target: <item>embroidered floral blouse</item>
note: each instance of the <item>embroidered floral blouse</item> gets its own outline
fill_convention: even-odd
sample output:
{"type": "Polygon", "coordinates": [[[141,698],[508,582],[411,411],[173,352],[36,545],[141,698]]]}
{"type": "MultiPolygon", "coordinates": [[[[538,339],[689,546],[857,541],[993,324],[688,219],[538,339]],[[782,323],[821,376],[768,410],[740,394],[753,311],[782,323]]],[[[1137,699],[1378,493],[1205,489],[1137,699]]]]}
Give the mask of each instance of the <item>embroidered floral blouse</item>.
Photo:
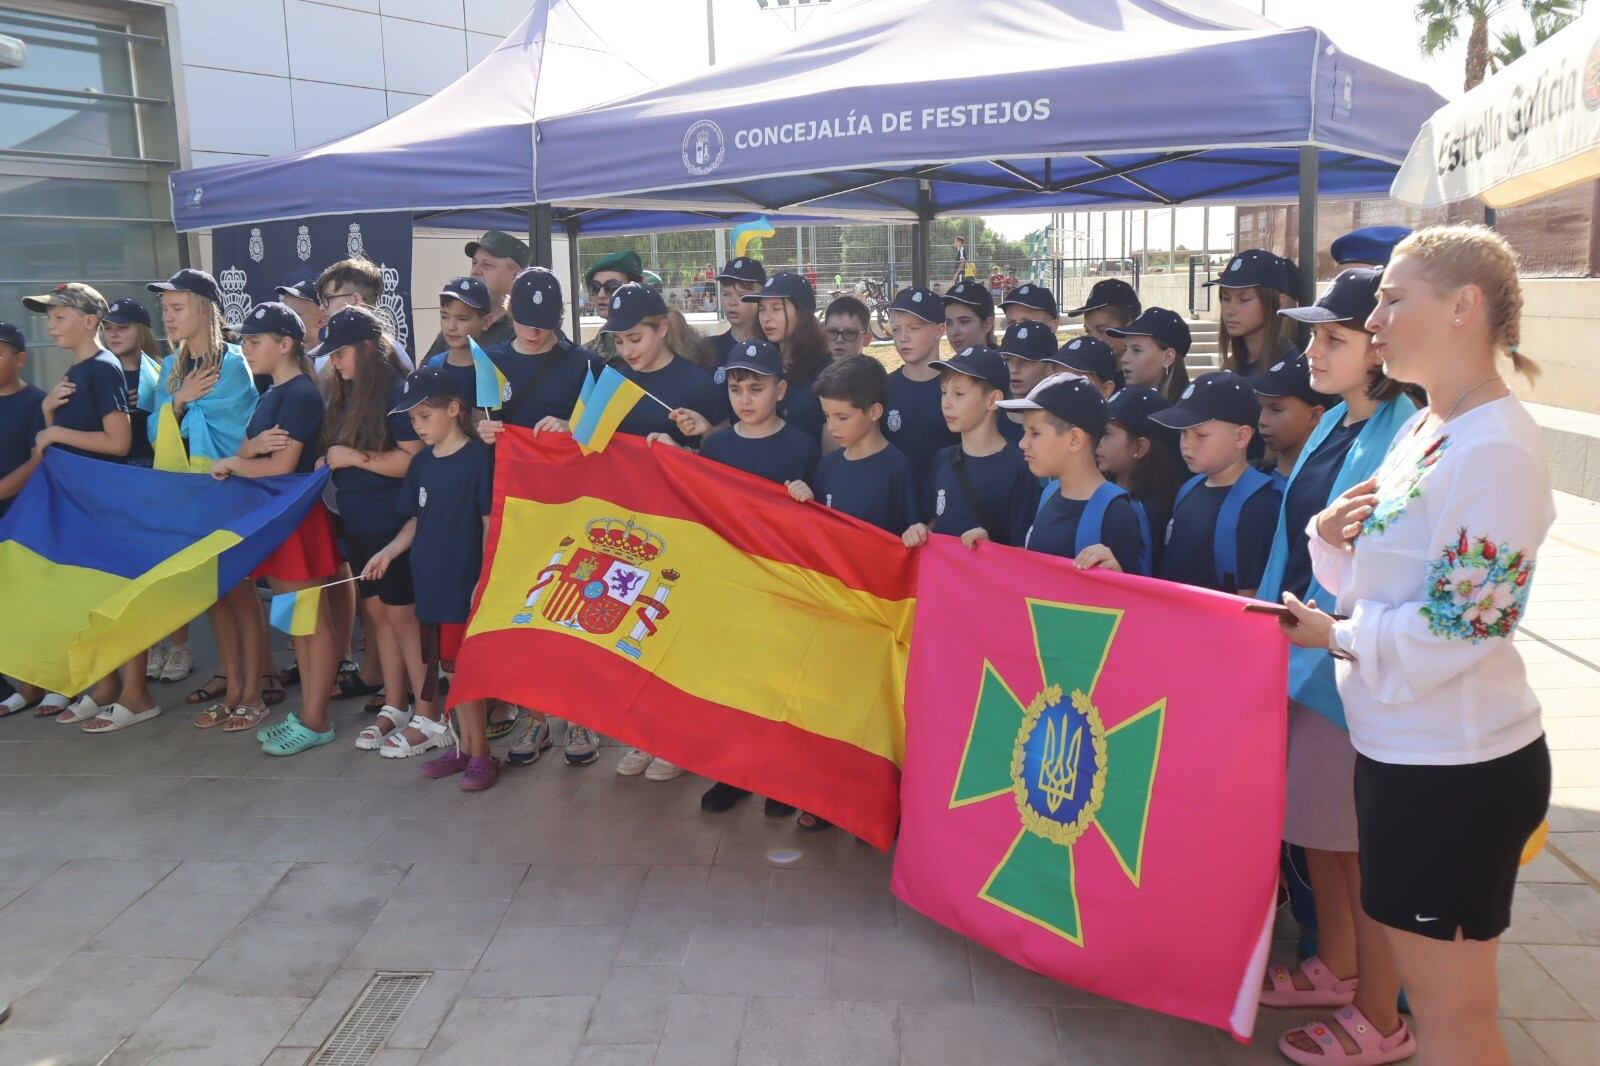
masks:
{"type": "Polygon", "coordinates": [[[1377,475],[1379,501],[1351,555],[1331,547],[1309,526],[1313,567],[1319,581],[1338,597],[1337,612],[1350,617],[1334,626],[1334,642],[1353,658],[1336,663],[1337,681],[1355,748],[1376,761],[1406,764],[1462,764],[1488,761],[1517,751],[1541,736],[1540,710],[1512,637],[1526,608],[1538,551],[1554,519],[1554,505],[1537,426],[1516,398],[1507,397],[1473,408],[1431,432],[1421,430],[1425,409],[1401,428],[1377,475]]]}

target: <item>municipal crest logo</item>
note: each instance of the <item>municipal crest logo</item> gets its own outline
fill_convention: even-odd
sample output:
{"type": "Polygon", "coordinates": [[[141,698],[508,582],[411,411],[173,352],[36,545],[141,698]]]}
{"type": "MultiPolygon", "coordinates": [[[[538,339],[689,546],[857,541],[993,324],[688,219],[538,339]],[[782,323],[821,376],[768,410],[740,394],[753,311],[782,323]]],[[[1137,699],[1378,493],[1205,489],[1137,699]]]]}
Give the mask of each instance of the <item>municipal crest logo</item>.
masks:
{"type": "Polygon", "coordinates": [[[197,185],[192,189],[189,198],[191,208],[192,207],[198,208],[201,204],[203,198],[204,192],[203,186],[197,185]]]}
{"type": "Polygon", "coordinates": [[[681,575],[674,568],[655,569],[668,547],[661,536],[637,524],[632,518],[596,517],[587,524],[583,536],[588,546],[580,547],[573,537],[563,538],[549,564],[539,574],[526,599],[523,611],[512,617],[513,625],[531,624],[535,610],[547,622],[596,637],[618,636],[612,647],[633,659],[641,658],[643,641],[658,632],[658,624],[669,617],[667,602],[681,575]]]}
{"type": "Polygon", "coordinates": [[[252,309],[253,301],[246,289],[248,274],[234,265],[222,271],[218,279],[221,292],[223,317],[229,327],[236,329],[242,324],[252,309]]]}
{"type": "Polygon", "coordinates": [[[425,507],[427,502],[427,491],[425,486],[419,486],[418,493],[418,507],[421,508],[425,507]]]}
{"type": "Polygon", "coordinates": [[[950,802],[950,808],[1007,799],[1018,814],[1018,834],[977,895],[985,901],[1082,947],[1086,924],[1079,905],[1074,849],[1088,844],[1092,832],[1110,850],[1128,883],[1139,888],[1150,799],[1158,764],[1166,711],[1165,699],[1129,714],[1109,728],[1093,694],[1121,621],[1122,611],[1031,600],[1028,605],[1043,686],[1025,705],[994,667],[986,662],[967,743],[950,802]]]}
{"type": "Polygon", "coordinates": [[[893,409],[888,412],[885,421],[888,429],[892,432],[897,432],[901,430],[903,423],[902,415],[898,409],[893,409]]]}
{"type": "Polygon", "coordinates": [[[312,250],[311,240],[308,225],[299,225],[295,243],[296,255],[300,261],[304,262],[309,260],[312,250]]]}
{"type": "Polygon", "coordinates": [[[726,147],[724,136],[718,125],[710,119],[700,119],[688,128],[682,143],[681,157],[686,170],[692,175],[701,176],[709,174],[718,168],[724,160],[726,147]]]}
{"type": "Polygon", "coordinates": [[[251,227],[248,243],[248,255],[253,262],[260,263],[264,258],[264,243],[260,227],[251,227]]]}
{"type": "Polygon", "coordinates": [[[408,345],[409,329],[406,318],[403,300],[399,292],[399,274],[397,269],[380,264],[380,271],[383,287],[376,310],[378,314],[387,324],[390,335],[403,347],[408,345]]]}
{"type": "Polygon", "coordinates": [[[349,228],[346,240],[346,250],[350,257],[357,258],[365,258],[364,240],[359,223],[351,223],[349,228]]]}
{"type": "Polygon", "coordinates": [[[935,509],[936,516],[942,516],[945,512],[947,503],[946,490],[941,488],[937,491],[935,509]]]}

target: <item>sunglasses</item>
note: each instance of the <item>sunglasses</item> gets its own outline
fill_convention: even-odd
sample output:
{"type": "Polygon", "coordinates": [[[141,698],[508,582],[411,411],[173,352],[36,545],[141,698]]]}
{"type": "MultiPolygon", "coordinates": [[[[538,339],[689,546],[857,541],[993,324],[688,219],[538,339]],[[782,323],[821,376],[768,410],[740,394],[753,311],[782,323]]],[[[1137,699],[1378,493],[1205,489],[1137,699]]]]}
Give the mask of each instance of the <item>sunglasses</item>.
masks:
{"type": "Polygon", "coordinates": [[[842,341],[853,342],[861,337],[864,331],[860,329],[826,329],[825,334],[830,341],[842,341]]]}
{"type": "Polygon", "coordinates": [[[613,279],[602,282],[590,282],[587,287],[590,295],[599,295],[603,290],[606,295],[613,295],[624,283],[613,279]]]}

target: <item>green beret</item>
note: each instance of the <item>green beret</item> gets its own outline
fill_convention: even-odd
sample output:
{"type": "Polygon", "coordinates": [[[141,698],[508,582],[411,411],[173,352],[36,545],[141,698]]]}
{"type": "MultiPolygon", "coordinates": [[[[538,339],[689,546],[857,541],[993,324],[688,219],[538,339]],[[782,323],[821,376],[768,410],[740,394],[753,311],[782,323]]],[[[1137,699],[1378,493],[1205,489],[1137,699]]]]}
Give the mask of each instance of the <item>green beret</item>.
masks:
{"type": "Polygon", "coordinates": [[[638,253],[630,250],[611,253],[599,259],[588,268],[584,276],[585,284],[591,281],[596,273],[607,271],[622,273],[632,281],[641,281],[643,276],[642,262],[638,253]]]}

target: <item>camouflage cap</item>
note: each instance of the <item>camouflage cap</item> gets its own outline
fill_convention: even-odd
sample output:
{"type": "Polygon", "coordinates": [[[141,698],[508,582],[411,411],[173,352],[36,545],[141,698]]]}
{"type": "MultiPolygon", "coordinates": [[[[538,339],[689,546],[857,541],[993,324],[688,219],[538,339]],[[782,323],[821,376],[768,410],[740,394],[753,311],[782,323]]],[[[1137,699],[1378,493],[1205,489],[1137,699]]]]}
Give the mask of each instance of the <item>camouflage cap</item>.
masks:
{"type": "Polygon", "coordinates": [[[50,292],[36,296],[23,297],[22,303],[28,310],[40,313],[47,313],[50,307],[57,306],[71,307],[82,312],[104,317],[108,310],[108,305],[101,293],[92,287],[81,283],[64,283],[57,286],[50,292]]]}

